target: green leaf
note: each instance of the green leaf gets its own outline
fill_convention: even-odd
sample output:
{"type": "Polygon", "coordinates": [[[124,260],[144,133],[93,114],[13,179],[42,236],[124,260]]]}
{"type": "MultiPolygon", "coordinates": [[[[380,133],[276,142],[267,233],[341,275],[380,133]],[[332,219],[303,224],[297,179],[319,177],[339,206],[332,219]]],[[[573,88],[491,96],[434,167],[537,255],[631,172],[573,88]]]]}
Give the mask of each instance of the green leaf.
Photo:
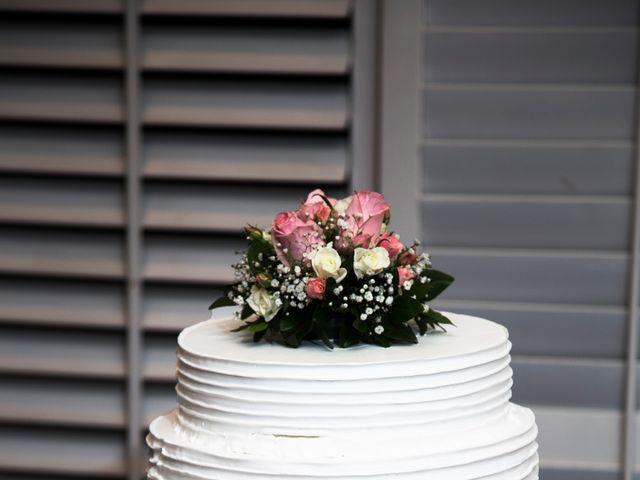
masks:
{"type": "Polygon", "coordinates": [[[253,323],[248,326],[248,330],[254,333],[259,332],[265,331],[268,327],[268,323],[264,321],[258,321],[253,323]]]}
{"type": "Polygon", "coordinates": [[[254,312],[249,305],[245,304],[241,311],[240,317],[243,321],[244,320],[251,316],[254,312]]]}
{"type": "Polygon", "coordinates": [[[290,315],[284,315],[281,320],[280,325],[280,330],[283,332],[288,332],[294,330],[298,325],[298,319],[296,319],[293,315],[289,314],[290,315]]]}
{"type": "Polygon", "coordinates": [[[227,295],[225,294],[216,300],[209,306],[209,310],[215,309],[216,308],[230,306],[234,306],[235,302],[227,297],[227,295]]]}
{"type": "Polygon", "coordinates": [[[385,336],[392,338],[392,339],[402,343],[418,343],[415,333],[411,327],[405,324],[397,325],[389,325],[386,327],[384,332],[385,336]]]}
{"type": "Polygon", "coordinates": [[[405,294],[395,298],[394,302],[390,310],[389,317],[396,323],[404,323],[408,321],[422,313],[424,309],[423,305],[417,300],[406,294],[405,294]]]}
{"type": "Polygon", "coordinates": [[[429,300],[432,300],[442,293],[454,280],[455,278],[443,272],[434,269],[430,269],[425,272],[429,279],[427,292],[429,300]]]}
{"type": "Polygon", "coordinates": [[[243,323],[243,324],[236,328],[231,330],[231,332],[239,332],[244,330],[250,327],[251,325],[251,323],[243,323]]]}
{"type": "Polygon", "coordinates": [[[427,312],[423,313],[422,317],[426,319],[429,324],[435,326],[450,325],[454,325],[452,321],[447,317],[441,313],[429,308],[427,312]]]}
{"type": "Polygon", "coordinates": [[[254,332],[253,339],[254,342],[256,343],[260,341],[265,335],[267,333],[268,329],[265,329],[260,331],[254,332]]]}
{"type": "Polygon", "coordinates": [[[337,345],[341,348],[346,348],[353,345],[357,344],[359,342],[360,336],[358,331],[354,329],[352,325],[348,322],[343,322],[338,335],[337,345]]]}
{"type": "Polygon", "coordinates": [[[428,327],[428,323],[427,321],[424,317],[420,316],[415,318],[416,324],[418,325],[419,331],[421,335],[425,335],[427,333],[428,327]]]}

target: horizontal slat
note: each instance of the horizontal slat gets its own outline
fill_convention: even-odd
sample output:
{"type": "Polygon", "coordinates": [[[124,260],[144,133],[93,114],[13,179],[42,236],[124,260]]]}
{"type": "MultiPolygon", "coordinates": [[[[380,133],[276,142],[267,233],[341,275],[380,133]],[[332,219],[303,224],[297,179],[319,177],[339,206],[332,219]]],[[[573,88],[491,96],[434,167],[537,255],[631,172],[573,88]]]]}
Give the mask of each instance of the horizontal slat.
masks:
{"type": "Polygon", "coordinates": [[[117,123],[122,121],[124,116],[122,92],[122,79],[117,76],[99,76],[76,74],[53,74],[4,73],[0,78],[0,119],[85,122],[92,123],[117,123]]]}
{"type": "Polygon", "coordinates": [[[122,0],[58,0],[54,1],[48,0],[0,0],[0,11],[48,12],[73,13],[93,14],[114,13],[119,13],[123,11],[122,0]]]}
{"type": "Polygon", "coordinates": [[[90,21],[79,22],[71,20],[67,21],[42,19],[28,21],[11,19],[0,21],[0,65],[50,67],[120,68],[124,65],[121,22],[115,18],[111,23],[90,21]]]}
{"type": "Polygon", "coordinates": [[[169,335],[147,335],[145,339],[143,373],[145,379],[150,380],[175,383],[176,361],[176,336],[172,334],[169,335]]]}
{"type": "Polygon", "coordinates": [[[624,363],[620,360],[563,359],[555,358],[514,356],[511,361],[514,372],[514,385],[513,389],[514,399],[517,403],[533,405],[561,405],[565,407],[587,407],[617,409],[622,408],[624,392],[625,376],[624,363]]]}
{"type": "Polygon", "coordinates": [[[174,235],[155,233],[151,233],[146,236],[146,241],[144,249],[143,274],[145,279],[150,280],[167,282],[212,283],[230,283],[235,279],[231,265],[238,262],[241,257],[235,253],[246,249],[246,242],[243,237],[225,237],[174,235]]]}
{"type": "Polygon", "coordinates": [[[423,177],[423,190],[430,193],[487,193],[629,195],[632,190],[633,149],[631,144],[618,145],[591,143],[582,144],[576,143],[552,144],[529,142],[504,143],[473,141],[429,142],[422,147],[423,177]]]}
{"type": "Polygon", "coordinates": [[[0,221],[11,222],[61,225],[120,226],[124,223],[125,214],[123,202],[124,200],[122,184],[118,181],[100,181],[49,179],[27,179],[6,177],[0,179],[0,221]]]}
{"type": "Polygon", "coordinates": [[[142,0],[142,11],[147,14],[164,15],[214,15],[260,17],[272,17],[279,16],[283,17],[336,18],[342,18],[347,16],[350,8],[349,0],[202,0],[142,0]]]}
{"type": "Polygon", "coordinates": [[[283,80],[237,80],[171,79],[151,78],[146,81],[143,113],[144,121],[150,125],[167,125],[260,128],[315,129],[345,129],[348,123],[346,83],[336,81],[306,82],[294,82],[283,80]]]}
{"type": "Polygon", "coordinates": [[[618,480],[622,477],[620,471],[616,470],[612,471],[598,470],[586,470],[582,469],[577,464],[566,468],[540,468],[540,478],[544,478],[546,480],[618,480]]]}
{"type": "Polygon", "coordinates": [[[225,72],[298,74],[345,74],[350,66],[348,27],[291,27],[285,26],[241,27],[178,25],[172,24],[165,25],[148,25],[144,29],[142,60],[144,68],[150,70],[225,72]]]}
{"type": "Polygon", "coordinates": [[[630,202],[623,198],[589,197],[516,196],[512,195],[491,196],[487,195],[452,195],[434,194],[424,196],[422,203],[422,219],[423,237],[428,245],[442,246],[495,247],[598,249],[627,250],[629,239],[630,202]]]}
{"type": "Polygon", "coordinates": [[[104,431],[98,432],[19,427],[13,426],[0,426],[0,469],[47,474],[99,475],[113,477],[122,476],[125,472],[126,457],[124,434],[104,431]]]}
{"type": "Polygon", "coordinates": [[[347,151],[346,138],[339,136],[268,135],[227,133],[223,135],[195,132],[157,132],[151,131],[145,137],[144,155],[145,159],[144,173],[147,177],[266,181],[307,182],[343,182],[347,176],[347,151]]]}
{"type": "Polygon", "coordinates": [[[47,329],[26,329],[7,327],[0,327],[0,372],[31,373],[46,375],[85,376],[110,378],[124,376],[126,369],[124,362],[124,337],[120,334],[104,332],[93,333],[47,329]]]}
{"type": "Polygon", "coordinates": [[[210,313],[207,309],[211,303],[221,295],[222,291],[208,287],[169,285],[152,285],[145,286],[144,293],[143,324],[145,329],[149,331],[157,331],[176,332],[190,325],[210,318],[210,313]]]}
{"type": "Polygon", "coordinates": [[[144,416],[145,428],[152,420],[158,416],[168,412],[176,407],[176,393],[172,384],[152,384],[145,386],[145,392],[143,410],[144,408],[144,416]]]}
{"type": "Polygon", "coordinates": [[[541,469],[573,469],[615,471],[618,469],[621,447],[620,441],[622,421],[620,413],[616,410],[608,409],[598,409],[551,407],[534,406],[539,433],[538,441],[541,460],[541,469]]]}
{"type": "Polygon", "coordinates": [[[0,382],[0,421],[9,422],[54,424],[86,427],[123,427],[126,423],[125,415],[124,388],[120,383],[106,382],[72,381],[54,379],[7,377],[0,382]]]}
{"type": "Polygon", "coordinates": [[[570,139],[607,139],[626,140],[631,138],[633,133],[633,102],[635,94],[632,88],[597,87],[483,86],[456,86],[433,85],[425,89],[425,136],[433,138],[489,138],[570,139]]]}
{"type": "Polygon", "coordinates": [[[433,25],[482,25],[487,26],[510,25],[579,26],[635,26],[638,12],[638,3],[634,0],[617,0],[614,5],[608,0],[522,0],[515,2],[508,0],[487,0],[480,2],[473,0],[424,0],[425,23],[433,25]]]}
{"type": "Polygon", "coordinates": [[[123,253],[123,238],[121,234],[109,232],[92,233],[84,232],[71,232],[43,229],[1,228],[0,233],[0,273],[43,274],[50,274],[64,276],[83,276],[101,278],[119,278],[124,274],[123,253]]]}
{"type": "Polygon", "coordinates": [[[48,127],[34,127],[23,125],[6,125],[0,125],[0,171],[28,172],[54,174],[93,175],[103,175],[112,176],[124,174],[123,149],[123,133],[114,129],[47,126],[48,127]]]}
{"type": "MultiPolygon", "coordinates": [[[[508,327],[513,344],[514,354],[610,358],[623,358],[626,346],[626,330],[627,314],[624,308],[570,305],[530,303],[441,300],[436,303],[440,309],[488,318],[508,327]]],[[[455,291],[457,285],[450,287],[455,291]]]]}
{"type": "Polygon", "coordinates": [[[626,254],[542,250],[538,251],[493,249],[433,248],[431,251],[435,267],[444,270],[456,277],[455,284],[444,293],[445,299],[522,302],[571,303],[589,305],[622,305],[626,303],[626,284],[628,276],[628,258],[626,254]]]}
{"type": "Polygon", "coordinates": [[[0,320],[22,324],[32,324],[105,328],[120,328],[125,326],[124,309],[124,288],[118,284],[20,278],[0,277],[0,320]]]}
{"type": "Polygon", "coordinates": [[[310,191],[306,188],[240,186],[223,186],[172,184],[151,184],[145,187],[144,223],[147,228],[158,229],[171,229],[224,231],[238,233],[248,224],[268,228],[278,212],[296,209],[310,191]]]}
{"type": "Polygon", "coordinates": [[[590,83],[620,83],[631,84],[635,82],[636,73],[634,69],[637,39],[636,31],[597,30],[582,32],[554,32],[542,31],[536,32],[511,30],[504,32],[480,31],[473,32],[438,30],[424,34],[425,78],[431,82],[513,82],[590,83]]]}

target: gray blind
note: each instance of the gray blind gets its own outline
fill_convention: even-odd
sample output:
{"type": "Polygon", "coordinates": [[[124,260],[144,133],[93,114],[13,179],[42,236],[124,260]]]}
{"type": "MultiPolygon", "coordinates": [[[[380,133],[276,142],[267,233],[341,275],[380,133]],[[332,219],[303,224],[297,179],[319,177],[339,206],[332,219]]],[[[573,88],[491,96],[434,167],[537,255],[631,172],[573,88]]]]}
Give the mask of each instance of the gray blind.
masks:
{"type": "Polygon", "coordinates": [[[246,222],[267,226],[276,212],[294,207],[307,191],[318,186],[335,195],[350,189],[354,151],[353,138],[355,8],[346,0],[148,0],[140,2],[139,37],[132,47],[140,62],[139,79],[140,157],[127,158],[125,74],[133,64],[127,61],[124,28],[127,3],[113,0],[0,0],[0,377],[0,478],[139,478],[128,463],[127,433],[141,439],[150,419],[173,407],[176,333],[185,326],[207,318],[207,307],[222,284],[232,280],[230,265],[245,243],[240,230],[246,222]],[[127,312],[128,265],[126,257],[128,228],[141,229],[140,267],[143,284],[139,316],[141,349],[143,396],[133,400],[142,412],[142,424],[133,424],[127,412],[127,380],[131,374],[126,339],[132,324],[127,312]],[[126,166],[138,163],[141,190],[139,226],[127,222],[136,206],[126,201],[126,178],[138,172],[126,166]]]}
{"type": "Polygon", "coordinates": [[[637,81],[638,3],[634,1],[588,1],[424,0],[422,80],[423,122],[421,156],[423,174],[421,207],[423,235],[438,265],[458,277],[455,285],[442,300],[442,307],[495,319],[509,328],[514,342],[515,400],[534,408],[540,429],[541,479],[620,479],[622,450],[628,306],[631,220],[633,193],[637,81]]]}

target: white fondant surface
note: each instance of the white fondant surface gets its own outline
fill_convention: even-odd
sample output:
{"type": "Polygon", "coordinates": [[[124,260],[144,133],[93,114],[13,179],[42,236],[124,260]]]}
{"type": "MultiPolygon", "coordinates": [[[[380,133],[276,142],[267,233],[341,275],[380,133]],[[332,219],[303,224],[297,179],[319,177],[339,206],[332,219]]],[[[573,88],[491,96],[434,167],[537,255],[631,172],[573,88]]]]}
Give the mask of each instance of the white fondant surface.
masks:
{"type": "Polygon", "coordinates": [[[178,362],[177,409],[153,421],[147,441],[154,452],[147,476],[154,479],[264,479],[269,478],[308,479],[339,479],[388,478],[460,480],[483,479],[537,479],[537,430],[532,412],[509,402],[512,384],[507,329],[495,323],[471,316],[448,314],[456,326],[448,328],[447,333],[431,332],[414,345],[385,348],[369,345],[330,351],[320,343],[308,342],[296,350],[265,342],[254,344],[249,333],[229,333],[239,323],[232,318],[205,321],[184,330],[179,337],[178,362]]]}

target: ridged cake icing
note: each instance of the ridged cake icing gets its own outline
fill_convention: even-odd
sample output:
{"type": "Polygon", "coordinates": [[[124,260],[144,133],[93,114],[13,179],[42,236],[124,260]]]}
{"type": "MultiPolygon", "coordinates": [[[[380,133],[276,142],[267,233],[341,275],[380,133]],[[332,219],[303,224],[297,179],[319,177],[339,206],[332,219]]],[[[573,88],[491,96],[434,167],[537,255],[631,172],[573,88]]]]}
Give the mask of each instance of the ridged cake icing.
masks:
{"type": "Polygon", "coordinates": [[[446,314],[456,324],[445,333],[433,331],[419,338],[419,344],[386,348],[364,344],[346,349],[327,350],[323,345],[308,341],[295,350],[266,342],[253,344],[250,334],[228,334],[239,322],[232,318],[205,321],[184,330],[178,338],[177,409],[152,421],[147,441],[153,451],[148,472],[149,479],[331,479],[336,480],[382,478],[444,480],[530,480],[538,478],[537,431],[532,411],[510,403],[512,380],[509,354],[511,346],[506,328],[490,321],[465,315],[446,314]]]}

